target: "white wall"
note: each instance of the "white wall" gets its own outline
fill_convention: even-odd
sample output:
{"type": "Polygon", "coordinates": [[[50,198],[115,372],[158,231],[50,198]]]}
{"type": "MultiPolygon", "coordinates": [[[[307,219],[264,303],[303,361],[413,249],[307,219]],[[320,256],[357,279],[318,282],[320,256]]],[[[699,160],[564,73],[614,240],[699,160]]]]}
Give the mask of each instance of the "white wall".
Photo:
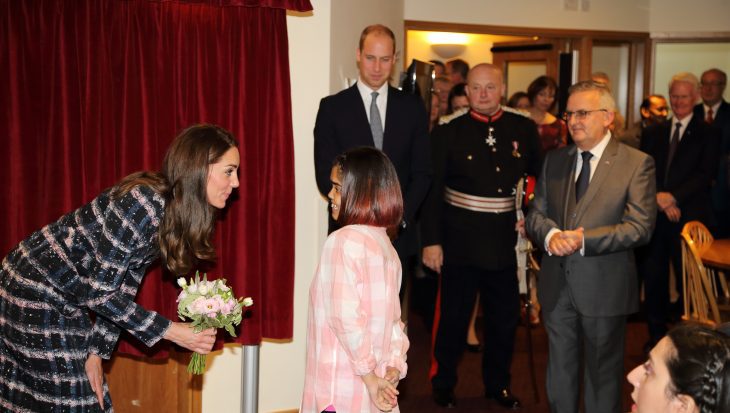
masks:
{"type": "MultiPolygon", "coordinates": [[[[515,1],[493,0],[404,0],[405,6],[404,14],[406,20],[416,20],[486,25],[566,29],[638,31],[647,31],[649,23],[649,0],[590,0],[590,10],[586,12],[563,10],[564,0],[523,0],[515,1]]],[[[693,1],[690,6],[696,9],[698,1],[693,1]]],[[[582,0],[574,0],[580,5],[582,0]]]]}
{"type": "MultiPolygon", "coordinates": [[[[712,67],[718,68],[730,74],[730,42],[723,43],[705,43],[701,45],[690,43],[658,43],[656,49],[656,60],[654,68],[652,93],[662,94],[668,98],[668,83],[672,76],[680,72],[692,72],[699,78],[704,71],[712,67]]],[[[730,99],[730,89],[726,89],[724,95],[725,100],[730,99]]]]}
{"type": "Polygon", "coordinates": [[[650,6],[648,31],[654,36],[663,33],[694,32],[730,32],[730,1],[724,0],[649,0],[650,6]]]}

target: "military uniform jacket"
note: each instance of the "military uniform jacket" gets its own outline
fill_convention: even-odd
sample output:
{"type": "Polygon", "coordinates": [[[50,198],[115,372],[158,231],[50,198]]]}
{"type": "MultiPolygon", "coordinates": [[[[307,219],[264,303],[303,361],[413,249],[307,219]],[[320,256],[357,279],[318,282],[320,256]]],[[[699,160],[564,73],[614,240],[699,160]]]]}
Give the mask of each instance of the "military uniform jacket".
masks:
{"type": "Polygon", "coordinates": [[[432,134],[432,151],[434,170],[433,184],[425,203],[422,218],[422,246],[442,245],[444,252],[444,260],[446,264],[471,265],[488,270],[499,270],[508,268],[516,265],[514,248],[516,241],[516,212],[497,213],[479,212],[453,206],[444,201],[445,187],[474,196],[501,198],[513,196],[518,179],[526,175],[537,175],[540,166],[539,137],[535,123],[527,117],[504,111],[494,116],[492,122],[488,123],[476,119],[468,113],[436,128],[432,134]],[[492,127],[493,147],[486,142],[492,127]]]}

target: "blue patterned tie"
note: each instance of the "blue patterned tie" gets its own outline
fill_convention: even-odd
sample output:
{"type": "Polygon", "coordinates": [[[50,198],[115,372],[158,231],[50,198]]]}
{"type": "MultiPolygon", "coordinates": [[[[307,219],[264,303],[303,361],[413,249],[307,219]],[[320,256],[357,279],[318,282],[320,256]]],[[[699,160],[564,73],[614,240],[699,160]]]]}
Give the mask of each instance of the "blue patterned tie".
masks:
{"type": "Polygon", "coordinates": [[[378,92],[372,92],[371,94],[372,98],[370,108],[370,126],[375,146],[377,148],[382,150],[383,144],[383,128],[380,114],[379,110],[377,106],[377,98],[379,94],[378,92]]]}
{"type": "Polygon", "coordinates": [[[576,183],[575,194],[576,192],[576,202],[580,201],[580,200],[587,190],[590,180],[590,160],[592,155],[589,151],[585,151],[581,153],[583,164],[582,162],[582,167],[576,183]]]}

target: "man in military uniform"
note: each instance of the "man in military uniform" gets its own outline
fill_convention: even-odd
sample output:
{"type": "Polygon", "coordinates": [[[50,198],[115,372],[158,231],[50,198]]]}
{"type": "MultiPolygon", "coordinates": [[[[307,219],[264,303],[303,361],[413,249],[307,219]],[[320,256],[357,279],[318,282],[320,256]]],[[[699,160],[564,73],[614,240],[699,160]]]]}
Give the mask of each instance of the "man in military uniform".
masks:
{"type": "Polygon", "coordinates": [[[484,312],[484,350],[482,369],[486,397],[494,399],[505,407],[520,408],[520,401],[510,393],[510,368],[516,328],[519,320],[519,299],[515,249],[517,234],[514,189],[519,179],[526,175],[536,175],[539,170],[539,140],[536,125],[528,118],[499,105],[505,90],[502,71],[494,65],[480,63],[469,72],[466,86],[471,111],[435,129],[432,135],[432,151],[434,162],[434,182],[425,204],[422,218],[423,264],[441,274],[440,302],[435,321],[436,336],[431,374],[434,402],[445,407],[456,407],[454,389],[457,379],[457,363],[464,349],[467,327],[477,291],[479,291],[484,312]]]}

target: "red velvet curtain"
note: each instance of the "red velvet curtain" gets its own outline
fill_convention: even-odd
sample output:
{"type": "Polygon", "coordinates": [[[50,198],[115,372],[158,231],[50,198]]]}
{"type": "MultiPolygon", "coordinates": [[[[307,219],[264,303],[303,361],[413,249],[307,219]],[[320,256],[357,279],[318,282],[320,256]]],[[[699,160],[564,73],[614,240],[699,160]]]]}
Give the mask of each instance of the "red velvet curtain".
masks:
{"type": "MultiPolygon", "coordinates": [[[[217,264],[206,271],[214,278],[226,277],[238,295],[253,296],[255,303],[237,341],[246,344],[257,344],[262,337],[284,339],[292,337],[294,250],[294,177],[287,33],[283,0],[148,1],[144,0],[1,0],[0,7],[0,125],[3,129],[0,153],[0,181],[7,185],[0,195],[0,256],[5,255],[14,245],[35,230],[88,201],[127,174],[142,169],[158,169],[168,144],[182,128],[198,122],[214,123],[229,129],[239,141],[241,154],[240,187],[216,230],[217,264]],[[226,3],[266,7],[221,7],[226,3]]],[[[156,268],[149,271],[136,301],[174,320],[176,316],[175,298],[178,291],[173,278],[156,268]]],[[[130,337],[120,344],[119,351],[135,354],[164,355],[165,345],[150,350],[130,337]]],[[[307,0],[292,0],[288,6],[301,10],[312,9],[307,0]]]]}

